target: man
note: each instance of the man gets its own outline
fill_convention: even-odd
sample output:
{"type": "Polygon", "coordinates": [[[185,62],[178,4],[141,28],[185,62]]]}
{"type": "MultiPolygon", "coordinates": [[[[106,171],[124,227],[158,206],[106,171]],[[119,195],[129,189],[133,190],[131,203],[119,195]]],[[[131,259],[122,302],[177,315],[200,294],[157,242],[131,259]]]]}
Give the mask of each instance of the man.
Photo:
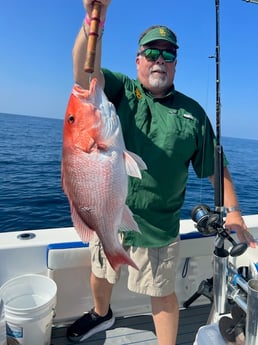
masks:
{"type": "MultiPolygon", "coordinates": [[[[165,26],[154,26],[145,31],[140,38],[136,61],[138,80],[132,80],[124,75],[101,68],[101,32],[110,0],[101,0],[102,6],[99,37],[97,47],[94,75],[102,85],[107,96],[115,106],[121,122],[126,148],[141,156],[149,169],[142,172],[142,180],[130,178],[127,202],[142,233],[129,232],[124,235],[123,243],[138,266],[139,271],[129,267],[128,289],[150,296],[154,323],[159,345],[174,345],[176,341],[179,311],[177,298],[175,292],[175,280],[179,246],[179,226],[180,212],[184,199],[189,166],[191,162],[198,177],[209,177],[213,182],[214,166],[214,135],[210,122],[201,106],[190,98],[175,90],[173,82],[176,68],[178,47],[176,35],[165,26]]],[[[82,341],[97,332],[110,328],[115,321],[110,305],[112,289],[118,278],[103,255],[104,254],[97,238],[91,245],[92,251],[92,270],[91,285],[94,302],[94,308],[74,323],[67,331],[67,335],[71,340],[82,341]]],[[[254,246],[253,239],[242,219],[233,185],[228,171],[225,166],[224,183],[225,192],[224,205],[231,211],[227,213],[226,222],[227,228],[236,230],[240,241],[247,242],[254,246]]],[[[93,0],[84,0],[87,16],[75,42],[73,53],[75,81],[83,87],[89,89],[89,77],[84,71],[84,64],[93,0]]]]}

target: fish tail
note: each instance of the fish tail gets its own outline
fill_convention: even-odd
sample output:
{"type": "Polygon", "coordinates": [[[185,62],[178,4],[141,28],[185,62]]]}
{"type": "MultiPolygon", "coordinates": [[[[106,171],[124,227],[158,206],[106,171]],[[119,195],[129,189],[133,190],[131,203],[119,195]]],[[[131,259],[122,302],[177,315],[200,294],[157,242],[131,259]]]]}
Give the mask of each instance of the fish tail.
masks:
{"type": "Polygon", "coordinates": [[[121,265],[126,264],[130,266],[131,266],[137,270],[139,270],[139,269],[132,259],[129,256],[123,248],[119,249],[115,252],[107,252],[105,253],[110,264],[112,268],[116,271],[118,271],[119,270],[121,265]]]}

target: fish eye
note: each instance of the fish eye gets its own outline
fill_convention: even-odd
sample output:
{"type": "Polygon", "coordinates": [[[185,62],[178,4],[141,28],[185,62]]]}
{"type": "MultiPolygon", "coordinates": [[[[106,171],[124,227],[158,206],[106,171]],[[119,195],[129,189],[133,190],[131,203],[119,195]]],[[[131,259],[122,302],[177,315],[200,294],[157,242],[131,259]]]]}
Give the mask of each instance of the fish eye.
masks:
{"type": "Polygon", "coordinates": [[[69,115],[68,118],[68,123],[73,124],[75,120],[75,117],[73,115],[69,115]]]}

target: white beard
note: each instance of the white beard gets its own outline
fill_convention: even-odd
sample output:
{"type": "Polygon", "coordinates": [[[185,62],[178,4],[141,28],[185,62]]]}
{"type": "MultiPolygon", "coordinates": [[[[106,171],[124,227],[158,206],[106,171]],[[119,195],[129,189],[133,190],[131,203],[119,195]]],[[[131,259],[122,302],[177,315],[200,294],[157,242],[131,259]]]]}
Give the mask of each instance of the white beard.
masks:
{"type": "Polygon", "coordinates": [[[155,77],[151,74],[149,77],[149,84],[153,87],[158,88],[162,88],[166,87],[168,83],[168,79],[167,76],[159,77],[155,77]]]}
{"type": "Polygon", "coordinates": [[[150,71],[149,79],[149,83],[152,87],[159,88],[163,88],[167,86],[168,84],[168,79],[167,74],[161,74],[155,73],[155,76],[152,72],[152,71],[156,71],[165,72],[165,69],[161,66],[153,65],[150,71]]]}

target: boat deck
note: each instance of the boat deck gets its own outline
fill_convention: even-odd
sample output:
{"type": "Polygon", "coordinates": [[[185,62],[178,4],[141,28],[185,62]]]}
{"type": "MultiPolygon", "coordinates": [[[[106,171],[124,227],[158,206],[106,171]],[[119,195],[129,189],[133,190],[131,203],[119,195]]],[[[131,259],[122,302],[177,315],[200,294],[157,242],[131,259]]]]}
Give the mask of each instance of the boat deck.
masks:
{"type": "MultiPolygon", "coordinates": [[[[138,316],[122,317],[118,317],[113,327],[107,331],[96,334],[79,344],[96,345],[117,345],[138,344],[157,345],[157,341],[154,328],[153,321],[151,315],[136,315],[138,316]]],[[[211,304],[206,304],[208,305],[194,306],[180,310],[180,315],[179,328],[177,340],[177,345],[193,345],[194,340],[199,327],[205,325],[209,316],[211,304]]],[[[61,327],[59,328],[53,328],[52,339],[51,345],[73,345],[75,344],[66,338],[66,327],[61,327]]]]}

